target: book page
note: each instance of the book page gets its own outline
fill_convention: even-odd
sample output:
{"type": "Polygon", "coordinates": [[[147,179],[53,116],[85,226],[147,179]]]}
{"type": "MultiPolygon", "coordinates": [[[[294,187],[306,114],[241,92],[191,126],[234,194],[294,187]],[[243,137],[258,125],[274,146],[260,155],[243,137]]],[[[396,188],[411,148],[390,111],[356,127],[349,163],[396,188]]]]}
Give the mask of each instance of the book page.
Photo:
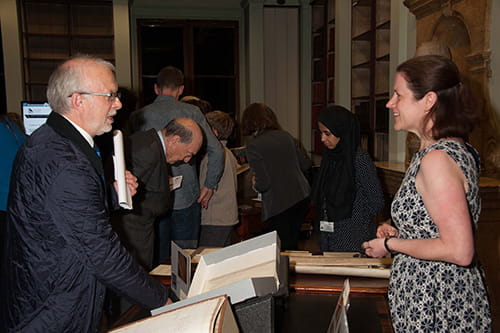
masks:
{"type": "Polygon", "coordinates": [[[160,264],[162,265],[159,265],[149,272],[150,275],[165,276],[171,276],[172,270],[170,265],[160,264]]]}
{"type": "Polygon", "coordinates": [[[238,271],[233,272],[230,274],[219,276],[211,279],[205,282],[204,287],[202,292],[206,292],[226,286],[248,278],[265,277],[275,277],[276,275],[272,273],[276,271],[276,263],[273,261],[268,261],[270,262],[260,263],[257,265],[249,267],[245,267],[245,269],[238,271]]]}
{"type": "Polygon", "coordinates": [[[253,250],[250,251],[241,255],[235,255],[234,257],[230,257],[222,261],[212,264],[207,264],[206,269],[208,270],[209,276],[204,276],[204,278],[211,278],[219,276],[223,276],[246,270],[254,266],[265,267],[267,276],[277,276],[276,265],[277,265],[276,250],[276,246],[268,246],[253,250]],[[266,266],[268,262],[273,262],[275,266],[266,266]]]}
{"type": "MultiPolygon", "coordinates": [[[[176,309],[115,329],[109,332],[132,332],[136,333],[149,332],[170,332],[181,333],[204,332],[212,332],[216,326],[216,320],[222,307],[227,301],[227,296],[223,295],[205,300],[176,309]]],[[[225,319],[220,318],[221,322],[225,319]]]]}
{"type": "Polygon", "coordinates": [[[222,306],[218,314],[213,332],[222,333],[235,333],[240,332],[233,312],[229,300],[222,305],[222,306]]]}

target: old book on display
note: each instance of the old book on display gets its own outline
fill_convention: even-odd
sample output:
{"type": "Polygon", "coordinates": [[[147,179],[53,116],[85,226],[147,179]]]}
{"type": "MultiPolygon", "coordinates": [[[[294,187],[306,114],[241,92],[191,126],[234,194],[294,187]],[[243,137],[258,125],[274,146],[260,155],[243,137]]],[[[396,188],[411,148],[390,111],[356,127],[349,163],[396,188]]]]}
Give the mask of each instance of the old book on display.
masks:
{"type": "Polygon", "coordinates": [[[187,304],[178,305],[168,311],[123,326],[110,331],[114,333],[132,332],[137,333],[163,332],[188,333],[196,332],[211,333],[235,333],[239,331],[230,303],[226,295],[222,295],[216,297],[205,299],[187,304]]]}
{"type": "MultiPolygon", "coordinates": [[[[287,260],[280,261],[280,252],[279,239],[276,232],[272,232],[242,242],[201,255],[186,298],[174,303],[150,311],[153,316],[208,299],[222,295],[227,295],[233,306],[233,310],[241,332],[271,332],[274,325],[274,295],[281,295],[278,289],[287,289],[287,278],[282,276],[287,274],[288,270],[287,260]]],[[[177,270],[172,267],[172,274],[177,270]]]]}
{"type": "Polygon", "coordinates": [[[188,298],[210,292],[225,293],[229,295],[232,305],[249,298],[275,292],[279,289],[280,283],[279,275],[280,249],[278,234],[274,231],[269,233],[229,246],[202,256],[196,270],[189,289],[188,298]]]}

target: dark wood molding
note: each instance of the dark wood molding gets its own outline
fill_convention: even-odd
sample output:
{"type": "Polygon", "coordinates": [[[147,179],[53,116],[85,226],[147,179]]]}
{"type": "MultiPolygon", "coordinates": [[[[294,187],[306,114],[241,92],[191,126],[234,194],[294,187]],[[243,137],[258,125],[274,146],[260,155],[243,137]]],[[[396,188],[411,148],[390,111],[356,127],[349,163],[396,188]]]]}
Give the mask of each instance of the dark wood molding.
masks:
{"type": "Polygon", "coordinates": [[[478,51],[465,56],[468,65],[468,69],[469,73],[474,75],[479,74],[486,73],[487,77],[491,77],[491,69],[490,65],[491,57],[491,51],[481,50],[483,51],[478,51]]]}
{"type": "Polygon", "coordinates": [[[450,5],[452,5],[459,2],[463,0],[404,0],[403,4],[415,15],[417,19],[419,19],[437,12],[450,5]]]}

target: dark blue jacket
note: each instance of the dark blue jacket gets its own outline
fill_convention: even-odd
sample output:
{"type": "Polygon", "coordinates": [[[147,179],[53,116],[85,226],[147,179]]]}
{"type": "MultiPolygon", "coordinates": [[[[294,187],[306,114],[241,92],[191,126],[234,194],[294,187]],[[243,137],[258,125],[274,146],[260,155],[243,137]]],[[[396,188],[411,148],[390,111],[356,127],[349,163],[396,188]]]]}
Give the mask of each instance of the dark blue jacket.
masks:
{"type": "Polygon", "coordinates": [[[166,304],[167,291],[135,263],[120,242],[109,223],[109,210],[103,174],[102,163],[88,143],[65,118],[53,112],[45,125],[34,132],[21,148],[16,158],[7,213],[7,237],[2,269],[0,296],[0,331],[31,332],[98,332],[102,312],[105,288],[109,287],[145,308],[154,308],[166,304]]]}

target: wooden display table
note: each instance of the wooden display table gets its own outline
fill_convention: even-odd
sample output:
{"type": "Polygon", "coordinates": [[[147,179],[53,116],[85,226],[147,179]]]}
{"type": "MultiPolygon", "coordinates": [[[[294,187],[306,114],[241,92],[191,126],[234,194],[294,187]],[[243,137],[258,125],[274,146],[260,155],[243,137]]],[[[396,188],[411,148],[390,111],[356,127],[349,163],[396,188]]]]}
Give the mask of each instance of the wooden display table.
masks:
{"type": "MultiPolygon", "coordinates": [[[[296,332],[326,332],[341,290],[346,277],[325,275],[297,274],[290,273],[289,284],[290,294],[283,305],[276,312],[277,332],[291,333],[296,332]]],[[[351,277],[350,282],[351,287],[350,304],[348,316],[351,333],[362,332],[393,332],[388,311],[386,296],[388,279],[379,279],[351,277]]],[[[137,306],[133,306],[111,326],[117,327],[149,316],[149,311],[137,306]]],[[[163,284],[170,285],[170,277],[157,277],[163,284]]]]}
{"type": "MultiPolygon", "coordinates": [[[[289,289],[297,293],[338,294],[342,291],[344,281],[346,277],[340,276],[305,274],[290,274],[289,279],[289,289]]],[[[349,277],[350,283],[351,294],[375,294],[386,295],[388,291],[388,280],[386,279],[355,277],[349,277]]]]}
{"type": "MultiPolygon", "coordinates": [[[[343,286],[346,277],[326,275],[300,274],[290,274],[289,278],[290,296],[288,308],[285,312],[281,327],[281,332],[326,332],[338,298],[343,286]]],[[[350,306],[348,312],[349,329],[351,333],[358,332],[393,332],[386,296],[388,287],[388,279],[349,277],[351,290],[350,295],[350,306]]]]}

